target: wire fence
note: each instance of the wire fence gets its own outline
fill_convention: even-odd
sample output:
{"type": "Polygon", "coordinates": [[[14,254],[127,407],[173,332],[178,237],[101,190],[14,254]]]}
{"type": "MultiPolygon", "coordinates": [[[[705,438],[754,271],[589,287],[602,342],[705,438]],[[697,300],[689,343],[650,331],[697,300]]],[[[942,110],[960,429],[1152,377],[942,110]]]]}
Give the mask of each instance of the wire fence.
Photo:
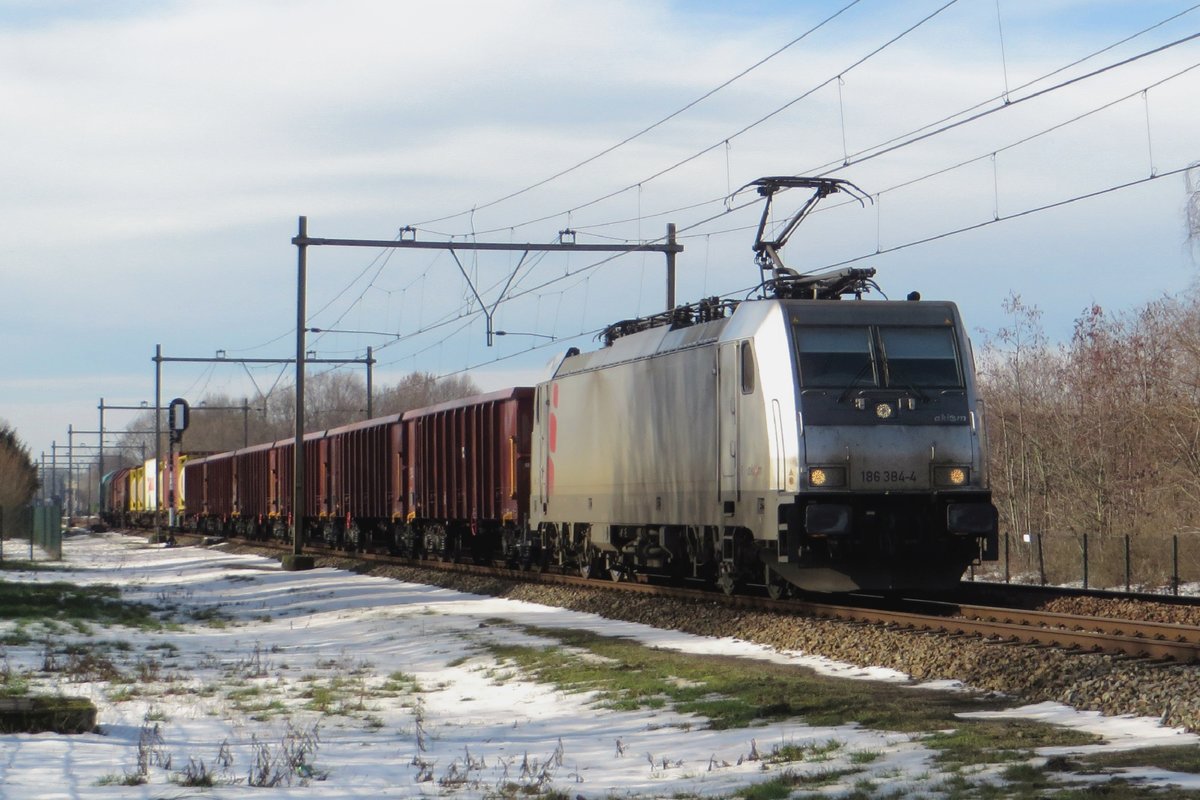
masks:
{"type": "Polygon", "coordinates": [[[62,560],[63,523],[61,506],[50,504],[37,504],[15,507],[0,506],[0,561],[9,560],[33,561],[38,560],[62,560]]]}
{"type": "Polygon", "coordinates": [[[1092,588],[1177,594],[1187,590],[1187,584],[1200,584],[1200,530],[1176,533],[1101,536],[1060,532],[1034,533],[1021,536],[1009,534],[1000,539],[1000,560],[972,570],[973,578],[1025,584],[1078,586],[1092,588]]]}

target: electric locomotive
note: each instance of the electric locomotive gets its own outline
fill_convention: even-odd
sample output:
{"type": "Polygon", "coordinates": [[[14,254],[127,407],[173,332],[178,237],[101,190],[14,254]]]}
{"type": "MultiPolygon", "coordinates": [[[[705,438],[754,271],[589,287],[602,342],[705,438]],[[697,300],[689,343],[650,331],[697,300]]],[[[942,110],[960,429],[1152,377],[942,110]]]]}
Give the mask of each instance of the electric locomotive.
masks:
{"type": "Polygon", "coordinates": [[[730,593],[745,585],[765,585],[773,596],[797,587],[821,592],[951,586],[973,562],[997,558],[997,515],[988,486],[986,441],[969,340],[956,307],[951,302],[862,300],[875,270],[848,269],[800,277],[779,262],[778,250],[816,200],[835,191],[856,191],[849,183],[833,179],[769,178],[754,183],[768,199],[781,188],[814,188],[813,197],[774,241],[765,241],[766,208],[755,245],[760,264],[773,275],[758,299],[737,303],[713,299],[648,318],[617,323],[605,332],[606,347],[591,353],[568,352],[536,389],[530,522],[541,550],[587,574],[606,571],[614,580],[645,573],[716,583],[730,593]]]}

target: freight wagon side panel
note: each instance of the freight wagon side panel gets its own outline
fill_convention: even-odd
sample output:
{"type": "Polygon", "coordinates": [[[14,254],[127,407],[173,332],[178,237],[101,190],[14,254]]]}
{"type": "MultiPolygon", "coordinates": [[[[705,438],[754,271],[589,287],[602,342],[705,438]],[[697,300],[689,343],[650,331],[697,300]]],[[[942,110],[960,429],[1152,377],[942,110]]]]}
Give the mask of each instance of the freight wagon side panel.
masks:
{"type": "Polygon", "coordinates": [[[344,444],[340,462],[343,475],[348,478],[347,484],[342,488],[344,508],[352,517],[381,518],[387,515],[387,439],[386,423],[353,429],[340,435],[344,444]]]}
{"type": "Polygon", "coordinates": [[[267,489],[269,496],[267,513],[273,517],[287,518],[292,512],[292,496],[294,489],[294,442],[273,444],[269,449],[268,464],[266,473],[267,489]]]}
{"type": "Polygon", "coordinates": [[[204,465],[203,485],[204,511],[208,515],[226,518],[232,515],[234,508],[234,459],[231,453],[217,459],[206,461],[204,465]]]}
{"type": "Polygon", "coordinates": [[[236,465],[237,511],[242,518],[256,518],[267,513],[269,505],[269,460],[268,451],[262,447],[246,451],[240,451],[235,454],[236,465]]]}
{"type": "Polygon", "coordinates": [[[521,387],[405,414],[405,462],[408,472],[408,492],[415,516],[428,519],[467,521],[520,522],[528,516],[528,478],[532,423],[532,389],[521,387]]]}
{"type": "Polygon", "coordinates": [[[409,472],[405,449],[406,443],[406,427],[398,418],[390,424],[388,430],[390,467],[388,481],[388,514],[394,520],[404,520],[408,514],[407,488],[409,472]]]}
{"type": "Polygon", "coordinates": [[[312,518],[319,516],[321,508],[322,492],[321,482],[324,476],[322,470],[322,444],[325,440],[322,435],[318,434],[305,439],[303,443],[303,449],[305,461],[305,517],[312,518]]]}

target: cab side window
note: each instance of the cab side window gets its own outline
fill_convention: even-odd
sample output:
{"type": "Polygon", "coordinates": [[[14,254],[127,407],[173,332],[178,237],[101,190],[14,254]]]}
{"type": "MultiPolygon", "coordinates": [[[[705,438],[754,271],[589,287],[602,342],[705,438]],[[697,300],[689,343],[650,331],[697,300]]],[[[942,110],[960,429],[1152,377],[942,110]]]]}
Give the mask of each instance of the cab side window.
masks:
{"type": "Polygon", "coordinates": [[[754,392],[756,377],[754,355],[750,340],[746,340],[741,343],[740,351],[741,369],[741,390],[743,394],[750,394],[754,392]]]}

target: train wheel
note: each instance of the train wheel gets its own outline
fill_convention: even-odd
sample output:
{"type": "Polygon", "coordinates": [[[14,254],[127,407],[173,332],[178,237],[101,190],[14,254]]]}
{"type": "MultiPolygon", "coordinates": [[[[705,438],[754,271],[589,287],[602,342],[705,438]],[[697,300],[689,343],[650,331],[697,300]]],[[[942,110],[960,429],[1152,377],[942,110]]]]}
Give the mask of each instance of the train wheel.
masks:
{"type": "Polygon", "coordinates": [[[579,562],[579,573],[581,577],[588,578],[597,577],[602,574],[605,566],[605,559],[603,559],[596,548],[592,547],[585,547],[579,562]]]}
{"type": "Polygon", "coordinates": [[[620,561],[614,561],[606,559],[608,568],[608,574],[611,581],[616,582],[622,582],[632,579],[633,571],[630,566],[620,561]]]}
{"type": "Polygon", "coordinates": [[[719,574],[715,582],[716,586],[725,594],[731,596],[737,593],[741,588],[742,582],[737,579],[732,565],[727,563],[722,563],[719,574]]]}

